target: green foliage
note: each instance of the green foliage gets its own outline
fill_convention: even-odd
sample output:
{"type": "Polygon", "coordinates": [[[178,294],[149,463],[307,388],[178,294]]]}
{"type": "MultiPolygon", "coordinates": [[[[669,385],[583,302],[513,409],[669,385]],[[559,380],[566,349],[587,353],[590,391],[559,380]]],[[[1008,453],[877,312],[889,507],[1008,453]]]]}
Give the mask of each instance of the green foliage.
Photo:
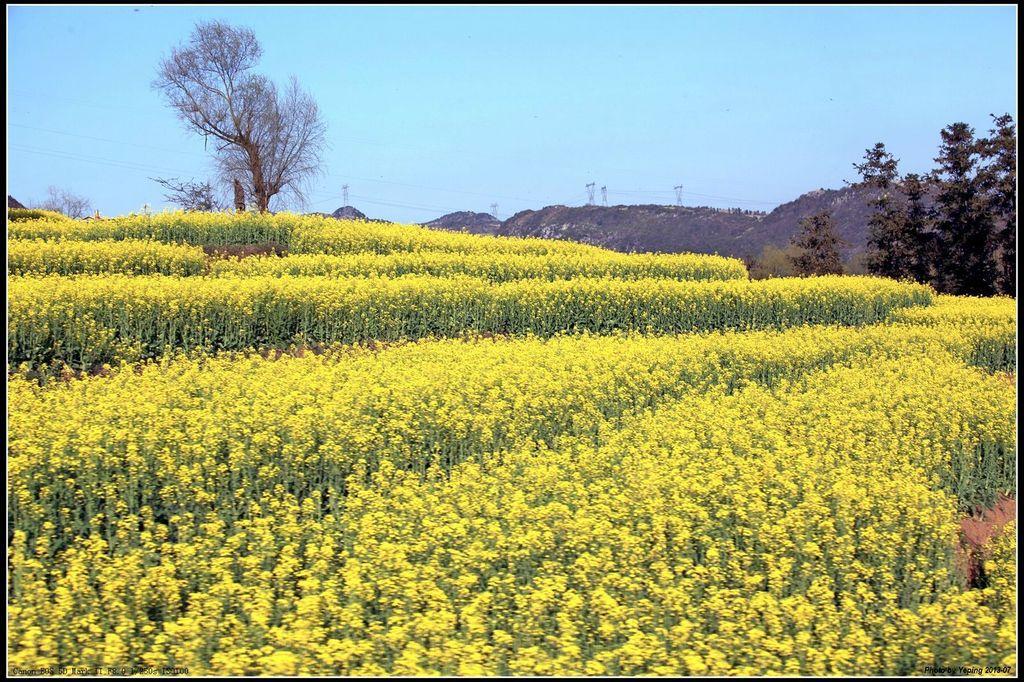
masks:
{"type": "Polygon", "coordinates": [[[930,288],[878,278],[829,277],[751,282],[743,280],[685,282],[661,279],[618,280],[614,279],[522,280],[497,284],[471,277],[222,277],[218,278],[108,275],[65,277],[12,277],[9,284],[8,360],[37,366],[65,362],[82,369],[125,357],[156,357],[172,350],[210,351],[299,344],[375,342],[482,333],[555,335],[565,332],[637,331],[659,333],[774,328],[820,323],[852,325],[883,321],[897,308],[931,303],[930,288]]]}
{"type": "Polygon", "coordinates": [[[792,245],[783,250],[771,245],[766,245],[758,257],[750,261],[748,267],[750,278],[756,280],[783,277],[797,276],[797,272],[792,259],[798,255],[798,251],[792,245]]]}
{"type": "Polygon", "coordinates": [[[34,220],[54,220],[65,221],[69,220],[66,216],[56,211],[41,209],[19,208],[8,208],[7,216],[8,222],[16,222],[34,220]]]}
{"type": "Polygon", "coordinates": [[[48,240],[36,239],[32,240],[10,239],[8,243],[8,275],[63,275],[115,273],[137,275],[157,274],[176,275],[198,275],[206,270],[206,257],[202,247],[164,243],[146,240],[101,241],[48,240]]]}
{"type": "Polygon", "coordinates": [[[989,207],[995,217],[1001,224],[995,235],[996,258],[998,265],[998,285],[1001,293],[1016,295],[1016,152],[1017,144],[1015,123],[1009,113],[998,116],[993,115],[994,128],[990,130],[990,137],[979,141],[979,149],[984,165],[979,173],[981,185],[987,194],[989,207]]]}
{"type": "Polygon", "coordinates": [[[910,173],[900,180],[897,161],[880,142],[866,151],[863,163],[853,165],[862,176],[862,185],[878,189],[879,195],[870,202],[874,210],[869,222],[869,235],[866,265],[872,274],[932,284],[945,293],[986,296],[997,292],[1014,294],[1016,287],[1016,129],[1011,115],[994,116],[989,138],[976,139],[972,128],[965,123],[954,123],[943,130],[937,169],[925,177],[910,173]],[[929,197],[934,196],[934,206],[929,206],[929,197]]]}
{"type": "Polygon", "coordinates": [[[799,251],[793,260],[797,273],[804,276],[836,274],[842,274],[844,270],[838,248],[843,242],[835,233],[835,225],[831,216],[826,210],[817,214],[804,218],[800,223],[801,230],[791,244],[799,251]]]}
{"type": "Polygon", "coordinates": [[[921,282],[928,281],[920,276],[920,267],[923,244],[922,237],[908,214],[913,210],[907,197],[907,207],[902,206],[898,194],[898,160],[885,150],[884,144],[880,142],[865,152],[864,163],[854,165],[862,177],[862,184],[878,191],[878,196],[870,202],[874,210],[868,222],[869,231],[867,251],[864,264],[871,274],[900,279],[914,279],[921,282]]]}
{"type": "Polygon", "coordinates": [[[905,276],[922,283],[934,281],[933,265],[936,261],[936,237],[932,227],[932,211],[925,205],[927,187],[919,174],[908,173],[901,184],[901,189],[906,200],[901,223],[901,230],[897,242],[903,250],[905,267],[905,276]]]}
{"type": "Polygon", "coordinates": [[[978,176],[978,143],[975,139],[973,129],[965,123],[953,123],[941,132],[942,140],[935,175],[939,183],[939,190],[936,200],[938,216],[935,226],[938,234],[939,258],[939,274],[937,285],[941,292],[986,296],[996,292],[996,271],[991,249],[994,221],[978,176]]]}
{"type": "Polygon", "coordinates": [[[748,273],[742,262],[736,259],[704,254],[624,254],[609,252],[586,254],[570,254],[466,253],[426,250],[385,254],[359,253],[340,255],[308,254],[223,259],[212,263],[210,273],[216,275],[241,276],[319,276],[332,277],[377,276],[396,277],[409,274],[443,277],[464,275],[500,282],[528,279],[545,279],[550,280],[580,277],[608,277],[620,279],[666,278],[676,280],[709,280],[748,279],[748,273]]]}

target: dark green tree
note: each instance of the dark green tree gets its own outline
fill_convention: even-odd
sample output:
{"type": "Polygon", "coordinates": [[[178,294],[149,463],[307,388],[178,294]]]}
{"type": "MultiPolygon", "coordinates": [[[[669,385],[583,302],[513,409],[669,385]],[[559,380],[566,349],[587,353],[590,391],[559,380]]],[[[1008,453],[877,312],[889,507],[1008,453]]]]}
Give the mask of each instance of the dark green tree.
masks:
{"type": "Polygon", "coordinates": [[[897,159],[887,151],[884,144],[880,142],[865,151],[863,163],[853,165],[861,176],[860,186],[878,192],[869,202],[874,210],[868,221],[869,232],[865,265],[870,273],[898,279],[912,278],[917,245],[905,238],[905,216],[895,191],[899,179],[897,159]]]}
{"type": "Polygon", "coordinates": [[[972,127],[965,123],[959,122],[950,125],[941,131],[942,142],[939,155],[935,160],[939,166],[932,175],[938,187],[936,199],[937,219],[935,225],[938,241],[938,275],[936,284],[940,290],[947,293],[988,296],[996,291],[996,270],[992,252],[993,216],[978,173],[979,149],[972,127]]]}
{"type": "Polygon", "coordinates": [[[928,187],[921,175],[909,172],[903,179],[900,186],[901,192],[906,199],[902,219],[902,229],[901,240],[908,245],[908,273],[911,278],[922,283],[931,283],[935,278],[934,264],[937,260],[937,245],[932,225],[932,212],[926,202],[928,187]]]}
{"type": "Polygon", "coordinates": [[[992,114],[994,128],[990,130],[989,137],[979,141],[979,149],[984,165],[980,172],[981,183],[988,200],[990,210],[997,224],[994,236],[994,248],[997,265],[997,283],[1000,292],[1012,295],[1016,293],[1016,134],[1014,119],[1008,114],[997,116],[992,114]]]}
{"type": "Polygon", "coordinates": [[[843,266],[838,247],[846,243],[836,235],[834,222],[829,211],[823,211],[800,220],[800,231],[790,243],[798,252],[793,258],[793,264],[798,274],[803,276],[833,274],[843,274],[843,266]]]}

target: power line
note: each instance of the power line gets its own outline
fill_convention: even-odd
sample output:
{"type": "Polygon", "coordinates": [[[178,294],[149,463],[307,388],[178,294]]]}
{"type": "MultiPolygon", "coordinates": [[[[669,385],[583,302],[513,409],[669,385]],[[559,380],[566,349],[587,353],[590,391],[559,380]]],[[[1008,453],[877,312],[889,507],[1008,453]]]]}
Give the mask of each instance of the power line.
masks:
{"type": "Polygon", "coordinates": [[[189,174],[193,172],[179,169],[120,161],[69,152],[29,147],[15,144],[10,146],[11,150],[63,159],[116,167],[132,170],[154,172],[168,172],[189,174]]]}
{"type": "MultiPolygon", "coordinates": [[[[730,201],[749,203],[772,205],[777,205],[783,203],[779,201],[770,201],[749,199],[716,195],[712,195],[687,191],[681,193],[686,196],[695,196],[730,201]]],[[[672,192],[665,190],[617,190],[609,193],[624,195],[636,195],[659,196],[670,195],[672,192]]]]}
{"type": "MultiPolygon", "coordinates": [[[[122,111],[129,109],[152,115],[155,109],[146,109],[119,104],[115,106],[108,103],[100,104],[88,99],[67,97],[66,95],[56,95],[51,92],[36,92],[19,89],[9,89],[9,95],[14,95],[35,97],[50,102],[57,100],[97,108],[115,111],[122,111]]],[[[340,137],[332,135],[332,140],[393,148],[398,148],[422,151],[439,151],[435,148],[397,144],[392,141],[384,141],[370,140],[358,138],[340,137]]],[[[701,177],[694,180],[717,182],[734,182],[735,178],[715,178],[701,177]]],[[[464,154],[475,159],[477,155],[477,150],[454,149],[459,154],[464,154]]],[[[633,173],[642,172],[636,169],[606,168],[605,171],[611,171],[633,173]]],[[[68,135],[76,134],[60,131],[47,131],[68,135]]],[[[530,201],[534,200],[515,197],[510,197],[515,200],[530,201]]],[[[161,149],[165,151],[175,151],[175,153],[187,153],[176,150],[161,149]]],[[[563,166],[567,171],[572,169],[563,166]]],[[[366,179],[364,178],[352,178],[356,179],[366,179]]],[[[451,151],[449,148],[444,151],[451,151]]]]}
{"type": "Polygon", "coordinates": [[[602,200],[603,205],[607,207],[607,187],[603,185],[601,188],[602,200]]]}
{"type": "Polygon", "coordinates": [[[349,206],[349,184],[342,184],[343,202],[343,206],[349,206]]]}
{"type": "MultiPolygon", "coordinates": [[[[11,145],[12,150],[55,158],[90,163],[144,173],[159,172],[189,173],[185,170],[130,163],[60,151],[25,147],[21,145],[11,145]]],[[[461,209],[451,207],[427,206],[384,201],[364,196],[352,195],[367,203],[392,207],[439,212],[453,212],[461,209]]],[[[337,196],[328,196],[311,203],[315,205],[337,200],[337,196]]]]}
{"type": "MultiPolygon", "coordinates": [[[[10,126],[65,136],[123,145],[164,152],[181,154],[209,159],[208,154],[178,150],[115,139],[86,135],[53,129],[36,127],[23,124],[9,123],[10,126]]],[[[493,193],[487,193],[458,190],[376,179],[327,173],[327,177],[333,177],[357,179],[365,181],[421,189],[478,196],[493,197],[493,193]]],[[[531,202],[535,200],[530,198],[507,196],[498,197],[516,201],[531,202]]]]}
{"type": "Polygon", "coordinates": [[[354,179],[369,182],[427,190],[469,195],[473,196],[490,197],[515,201],[520,201],[531,202],[536,199],[530,198],[501,195],[496,195],[492,193],[479,192],[427,186],[417,184],[385,180],[378,178],[373,178],[361,177],[344,174],[325,174],[331,177],[354,179]]]}
{"type": "MultiPolygon", "coordinates": [[[[143,144],[129,141],[87,135],[52,129],[12,123],[8,126],[78,138],[111,143],[163,152],[180,154],[210,159],[206,154],[143,144]]],[[[446,188],[355,176],[327,173],[328,177],[356,179],[371,182],[426,190],[475,196],[484,196],[533,203],[536,199],[446,188]]],[[[683,195],[754,204],[777,205],[784,202],[759,200],[682,191],[682,185],[674,186],[677,204],[681,204],[683,195]]],[[[82,157],[89,157],[90,162],[145,167],[145,164],[118,161],[58,150],[38,150],[30,153],[40,153],[44,151],[62,154],[75,154],[82,157]]],[[[646,195],[650,196],[671,195],[670,190],[614,190],[611,194],[622,195],[646,195]]],[[[594,204],[594,183],[588,183],[587,188],[588,203],[594,204]]],[[[150,167],[162,171],[169,170],[180,173],[191,173],[195,171],[165,169],[150,167]]],[[[32,151],[26,148],[21,151],[32,151]]],[[[86,158],[72,160],[87,160],[86,158]]]]}
{"type": "Polygon", "coordinates": [[[498,208],[498,204],[493,202],[490,206],[491,210],[491,214],[494,218],[498,218],[497,210],[498,208]]]}
{"type": "Polygon", "coordinates": [[[61,95],[56,95],[52,93],[40,93],[17,89],[10,89],[9,95],[29,96],[35,97],[49,101],[61,101],[78,105],[107,110],[120,111],[128,110],[148,113],[152,113],[151,110],[135,107],[123,105],[113,106],[109,104],[100,104],[79,98],[71,98],[61,95]]]}
{"type": "MultiPolygon", "coordinates": [[[[13,89],[8,92],[13,95],[36,97],[50,102],[55,100],[87,107],[115,111],[129,110],[153,114],[152,110],[122,105],[114,106],[107,104],[99,104],[80,98],[72,98],[45,93],[32,92],[24,90],[13,89]]],[[[427,151],[437,151],[426,147],[396,144],[390,141],[385,142],[355,138],[333,136],[331,139],[343,142],[376,146],[405,149],[422,152],[427,151]]]]}
{"type": "Polygon", "coordinates": [[[444,212],[453,212],[463,210],[462,208],[449,207],[427,206],[395,202],[390,202],[373,199],[365,196],[352,194],[352,198],[368,203],[400,208],[406,208],[420,210],[444,212]]]}
{"type": "MultiPolygon", "coordinates": [[[[18,151],[98,164],[131,169],[190,174],[196,171],[170,168],[128,161],[122,161],[62,150],[36,148],[14,144],[10,148],[18,151]]],[[[165,152],[170,152],[197,157],[206,155],[120,140],[105,138],[19,124],[8,124],[11,126],[44,132],[165,152]]],[[[369,182],[451,193],[479,196],[497,196],[492,194],[385,180],[377,178],[360,178],[356,176],[329,174],[329,176],[359,179],[369,182]]],[[[750,199],[682,191],[682,185],[674,186],[676,203],[681,204],[683,195],[752,204],[777,205],[783,202],[750,199]]],[[[625,196],[634,195],[661,196],[670,194],[669,190],[611,190],[612,194],[625,196]]],[[[497,198],[533,203],[536,199],[513,196],[498,195],[497,198]]],[[[588,204],[593,204],[596,183],[587,183],[588,204]]],[[[602,199],[606,204],[606,186],[602,186],[602,199]]]]}
{"type": "Polygon", "coordinates": [[[206,154],[181,150],[177,150],[121,140],[79,134],[56,130],[25,125],[24,124],[8,123],[9,126],[44,132],[66,136],[105,142],[171,153],[182,154],[192,156],[209,158],[206,154]]]}
{"type": "MultiPolygon", "coordinates": [[[[86,155],[56,150],[29,147],[21,145],[11,145],[11,150],[54,158],[89,163],[144,173],[160,172],[191,173],[182,169],[178,169],[119,161],[86,155]]],[[[438,212],[453,212],[463,209],[452,207],[426,206],[422,205],[383,201],[362,195],[351,195],[364,202],[397,208],[402,208],[438,212]]],[[[339,199],[335,194],[316,201],[310,205],[316,205],[339,199]]],[[[344,196],[347,206],[347,189],[344,196]]]]}
{"type": "MultiPolygon", "coordinates": [[[[188,175],[195,171],[110,159],[60,150],[28,147],[24,145],[12,144],[10,150],[66,160],[76,161],[129,170],[148,172],[168,172],[188,175]]],[[[687,192],[683,194],[727,201],[769,205],[777,205],[782,202],[772,201],[763,201],[687,192]]],[[[376,202],[395,207],[428,210],[457,211],[462,209],[450,207],[440,207],[393,203],[376,202]]],[[[654,195],[666,193],[661,190],[621,190],[608,193],[622,195],[654,195]]],[[[587,183],[588,204],[593,204],[596,183],[587,183]]],[[[402,185],[403,183],[387,183],[402,185]]],[[[366,199],[372,202],[376,200],[366,199]]]]}

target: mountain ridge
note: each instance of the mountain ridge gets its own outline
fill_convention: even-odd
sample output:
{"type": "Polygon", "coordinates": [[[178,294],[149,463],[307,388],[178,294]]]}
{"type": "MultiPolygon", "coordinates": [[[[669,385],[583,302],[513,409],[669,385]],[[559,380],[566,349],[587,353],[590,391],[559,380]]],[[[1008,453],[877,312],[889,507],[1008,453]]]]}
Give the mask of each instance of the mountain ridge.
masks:
{"type": "Polygon", "coordinates": [[[869,203],[877,194],[877,190],[850,185],[837,190],[821,188],[807,192],[769,212],[719,208],[648,204],[603,206],[597,205],[574,206],[556,205],[521,211],[502,222],[488,214],[463,211],[448,214],[422,224],[431,227],[505,236],[555,238],[587,243],[623,252],[685,252],[712,253],[743,258],[757,257],[766,246],[785,248],[799,229],[800,219],[827,209],[832,214],[840,238],[844,240],[843,256],[848,259],[864,251],[867,243],[868,221],[873,210],[869,203]]]}

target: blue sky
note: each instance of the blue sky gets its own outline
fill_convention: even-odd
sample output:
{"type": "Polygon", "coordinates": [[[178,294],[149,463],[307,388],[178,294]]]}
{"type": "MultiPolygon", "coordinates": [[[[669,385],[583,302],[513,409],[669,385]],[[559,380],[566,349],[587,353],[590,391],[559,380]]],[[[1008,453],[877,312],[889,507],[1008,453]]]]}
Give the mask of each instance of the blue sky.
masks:
{"type": "Polygon", "coordinates": [[[330,211],[341,205],[341,185],[350,184],[350,203],[374,217],[420,222],[453,210],[489,211],[494,202],[502,219],[525,208],[586,203],[586,182],[608,186],[608,203],[674,203],[673,185],[684,184],[683,204],[768,209],[817,187],[837,187],[854,176],[851,166],[873,142],[883,140],[910,171],[931,169],[941,127],[960,119],[985,132],[990,113],[1016,112],[1016,15],[1013,7],[800,8],[657,7],[138,7],[8,7],[8,192],[24,203],[42,199],[49,184],[69,188],[109,215],[165,204],[150,176],[208,177],[211,166],[200,138],[186,131],[150,86],[159,58],[187,38],[196,20],[214,18],[253,28],[264,49],[262,71],[280,81],[292,74],[317,98],[329,125],[326,174],[315,181],[307,210],[330,211]]]}

